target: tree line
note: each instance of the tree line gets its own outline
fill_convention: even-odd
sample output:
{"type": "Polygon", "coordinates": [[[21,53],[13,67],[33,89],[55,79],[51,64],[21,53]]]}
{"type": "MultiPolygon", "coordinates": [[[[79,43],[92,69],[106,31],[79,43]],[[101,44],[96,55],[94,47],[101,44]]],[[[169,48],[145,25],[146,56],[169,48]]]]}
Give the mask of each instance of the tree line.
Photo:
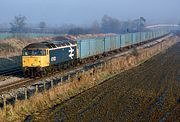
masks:
{"type": "Polygon", "coordinates": [[[146,20],[144,17],[141,17],[135,20],[129,21],[131,20],[125,21],[121,21],[117,19],[110,16],[106,15],[103,16],[100,22],[96,21],[95,21],[88,27],[77,26],[72,24],[68,25],[64,25],[60,27],[48,27],[46,22],[43,21],[39,22],[38,26],[36,28],[32,28],[27,26],[28,25],[26,21],[27,21],[27,17],[19,15],[20,16],[15,16],[13,21],[11,22],[10,23],[10,32],[13,33],[45,33],[64,34],[70,34],[74,35],[83,34],[89,34],[108,33],[126,33],[143,31],[145,30],[146,20]]]}

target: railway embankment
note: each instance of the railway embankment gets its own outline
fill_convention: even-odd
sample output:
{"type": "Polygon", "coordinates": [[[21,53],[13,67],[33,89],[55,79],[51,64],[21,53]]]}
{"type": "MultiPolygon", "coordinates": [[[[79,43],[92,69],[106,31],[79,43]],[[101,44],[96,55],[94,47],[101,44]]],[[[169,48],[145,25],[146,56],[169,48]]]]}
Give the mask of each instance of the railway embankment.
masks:
{"type": "MultiPolygon", "coordinates": [[[[160,43],[148,48],[144,48],[142,47],[132,51],[129,53],[123,56],[118,56],[109,60],[101,65],[97,67],[95,67],[88,71],[87,72],[79,73],[77,77],[69,78],[69,82],[61,83],[60,85],[56,86],[49,90],[44,92],[38,93],[35,95],[26,100],[22,101],[18,101],[13,105],[8,105],[0,111],[0,118],[1,120],[10,121],[22,121],[25,119],[31,119],[36,120],[43,119],[43,115],[45,115],[52,109],[58,105],[59,105],[67,101],[69,101],[76,96],[80,94],[83,94],[84,91],[95,88],[98,85],[100,85],[106,82],[107,80],[117,76],[117,74],[124,72],[126,70],[130,69],[139,65],[145,62],[152,57],[160,53],[161,52],[162,53],[177,42],[177,38],[172,37],[160,43]]],[[[130,76],[125,76],[128,77],[130,76]]]]}

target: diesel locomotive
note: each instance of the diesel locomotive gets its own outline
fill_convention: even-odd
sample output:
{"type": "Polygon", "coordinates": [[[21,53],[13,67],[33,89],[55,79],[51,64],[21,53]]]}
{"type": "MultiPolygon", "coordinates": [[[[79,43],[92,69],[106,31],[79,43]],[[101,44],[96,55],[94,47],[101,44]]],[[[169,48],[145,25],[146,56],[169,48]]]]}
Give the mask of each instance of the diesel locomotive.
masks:
{"type": "Polygon", "coordinates": [[[67,63],[75,61],[77,57],[77,44],[75,41],[69,40],[62,40],[60,41],[50,41],[30,44],[23,49],[23,53],[22,60],[23,71],[26,76],[41,76],[54,71],[60,69],[67,63]]]}
{"type": "Polygon", "coordinates": [[[106,53],[112,51],[118,50],[127,47],[129,47],[144,43],[150,40],[157,39],[155,38],[160,38],[169,34],[169,30],[160,30],[158,31],[152,31],[142,32],[123,34],[119,35],[95,37],[89,38],[78,38],[74,40],[67,39],[50,41],[36,43],[30,44],[23,49],[22,54],[22,65],[25,76],[41,76],[45,75],[49,73],[53,73],[54,71],[59,70],[66,69],[68,66],[75,65],[79,62],[90,57],[98,56],[106,53]]]}

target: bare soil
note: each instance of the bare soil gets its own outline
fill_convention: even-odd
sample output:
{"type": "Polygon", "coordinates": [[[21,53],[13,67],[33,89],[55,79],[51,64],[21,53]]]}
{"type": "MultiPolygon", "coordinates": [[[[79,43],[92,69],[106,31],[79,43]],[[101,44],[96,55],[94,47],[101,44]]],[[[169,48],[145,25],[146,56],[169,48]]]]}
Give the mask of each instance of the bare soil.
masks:
{"type": "Polygon", "coordinates": [[[46,115],[42,117],[40,116],[38,121],[42,121],[46,120],[51,121],[180,121],[180,43],[178,43],[166,51],[155,56],[149,60],[142,64],[137,67],[131,69],[122,73],[87,91],[86,91],[59,105],[54,106],[53,108],[49,109],[46,115]]]}

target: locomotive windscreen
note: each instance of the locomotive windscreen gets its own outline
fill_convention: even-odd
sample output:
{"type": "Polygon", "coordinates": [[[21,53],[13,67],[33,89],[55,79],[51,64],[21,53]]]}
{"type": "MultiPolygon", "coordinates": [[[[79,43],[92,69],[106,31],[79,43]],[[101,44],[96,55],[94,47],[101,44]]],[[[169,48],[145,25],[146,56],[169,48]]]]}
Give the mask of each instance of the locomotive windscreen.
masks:
{"type": "Polygon", "coordinates": [[[23,50],[23,56],[42,56],[46,55],[46,50],[42,50],[36,49],[38,50],[23,50]]]}

